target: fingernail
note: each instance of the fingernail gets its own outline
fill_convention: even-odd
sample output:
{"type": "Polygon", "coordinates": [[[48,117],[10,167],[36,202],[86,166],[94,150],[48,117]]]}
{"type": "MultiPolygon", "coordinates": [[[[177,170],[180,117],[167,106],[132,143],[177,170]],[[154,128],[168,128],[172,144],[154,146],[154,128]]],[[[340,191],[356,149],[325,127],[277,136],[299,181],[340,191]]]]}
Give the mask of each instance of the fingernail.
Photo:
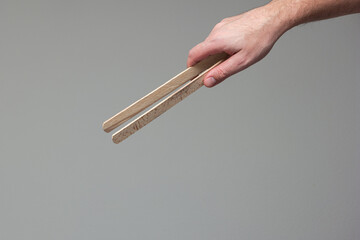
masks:
{"type": "Polygon", "coordinates": [[[208,87],[211,87],[215,85],[216,83],[216,82],[215,78],[211,77],[207,78],[204,80],[204,85],[208,87]]]}

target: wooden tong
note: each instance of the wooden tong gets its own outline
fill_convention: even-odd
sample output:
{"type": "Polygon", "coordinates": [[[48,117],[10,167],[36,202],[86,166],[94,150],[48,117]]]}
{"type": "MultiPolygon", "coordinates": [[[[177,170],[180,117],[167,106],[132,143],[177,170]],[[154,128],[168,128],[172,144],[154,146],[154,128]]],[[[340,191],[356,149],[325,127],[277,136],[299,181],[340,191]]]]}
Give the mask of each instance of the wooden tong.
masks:
{"type": "Polygon", "coordinates": [[[103,123],[103,130],[106,132],[110,132],[137,114],[155,103],[178,88],[183,85],[180,89],[172,94],[139,117],[112,135],[112,139],[114,143],[119,143],[146,125],[166,111],[197,90],[203,85],[203,78],[207,72],[228,58],[228,55],[224,53],[219,53],[221,54],[212,55],[193,66],[188,68],[159,87],[142,98],[132,104],[103,123]]]}

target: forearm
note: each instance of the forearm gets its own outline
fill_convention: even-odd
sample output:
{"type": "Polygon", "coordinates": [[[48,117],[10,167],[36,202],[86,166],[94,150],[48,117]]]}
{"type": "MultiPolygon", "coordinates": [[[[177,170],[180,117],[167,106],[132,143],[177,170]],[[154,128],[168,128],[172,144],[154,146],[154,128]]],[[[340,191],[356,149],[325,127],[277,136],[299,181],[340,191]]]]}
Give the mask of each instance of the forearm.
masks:
{"type": "Polygon", "coordinates": [[[355,13],[360,13],[360,0],[273,0],[268,4],[264,6],[268,11],[272,12],[273,16],[276,16],[277,20],[282,27],[282,30],[285,31],[293,27],[303,23],[331,18],[355,13]]]}

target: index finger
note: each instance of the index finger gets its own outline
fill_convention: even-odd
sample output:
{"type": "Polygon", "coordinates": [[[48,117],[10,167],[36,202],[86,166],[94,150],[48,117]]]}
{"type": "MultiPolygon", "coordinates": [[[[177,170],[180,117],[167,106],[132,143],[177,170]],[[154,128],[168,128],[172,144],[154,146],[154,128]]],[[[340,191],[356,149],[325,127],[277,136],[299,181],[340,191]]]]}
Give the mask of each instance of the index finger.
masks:
{"type": "Polygon", "coordinates": [[[200,43],[190,50],[189,53],[187,61],[187,66],[190,67],[197,63],[198,62],[211,55],[217,54],[218,53],[223,52],[222,46],[221,46],[218,44],[212,43],[208,41],[205,41],[200,43]]]}

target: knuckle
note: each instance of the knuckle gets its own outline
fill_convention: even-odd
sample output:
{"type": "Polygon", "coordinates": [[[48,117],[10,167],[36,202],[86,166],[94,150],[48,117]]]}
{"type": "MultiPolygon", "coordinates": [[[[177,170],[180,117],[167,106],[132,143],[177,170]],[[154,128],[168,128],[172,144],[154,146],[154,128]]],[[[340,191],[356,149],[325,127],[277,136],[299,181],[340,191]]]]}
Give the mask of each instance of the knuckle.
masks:
{"type": "Polygon", "coordinates": [[[191,60],[194,56],[194,49],[191,49],[188,53],[188,56],[191,60]]]}
{"type": "Polygon", "coordinates": [[[246,63],[247,62],[247,58],[245,57],[244,57],[240,59],[236,62],[236,67],[239,68],[243,67],[246,63]]]}
{"type": "Polygon", "coordinates": [[[228,18],[225,18],[221,20],[220,23],[224,23],[228,22],[228,18]]]}
{"type": "Polygon", "coordinates": [[[223,68],[224,67],[218,66],[220,67],[217,67],[215,71],[216,71],[216,74],[219,79],[226,79],[224,78],[228,77],[228,71],[223,68]]]}
{"type": "Polygon", "coordinates": [[[231,46],[225,45],[223,51],[224,49],[224,53],[225,52],[231,56],[237,53],[239,50],[236,49],[231,46]]]}
{"type": "Polygon", "coordinates": [[[232,22],[233,18],[231,17],[227,17],[229,18],[225,18],[221,21],[223,24],[227,24],[231,22],[232,22]]]}
{"type": "Polygon", "coordinates": [[[217,38],[214,36],[209,36],[207,40],[206,39],[206,43],[209,45],[212,45],[217,42],[217,38]]]}
{"type": "Polygon", "coordinates": [[[190,57],[192,57],[192,50],[189,50],[188,55],[190,57]]]}
{"type": "Polygon", "coordinates": [[[225,18],[223,19],[214,26],[214,29],[217,29],[221,27],[225,24],[229,22],[229,18],[225,18]]]}
{"type": "Polygon", "coordinates": [[[217,23],[214,27],[214,29],[217,29],[221,27],[222,23],[221,22],[217,23]]]}
{"type": "Polygon", "coordinates": [[[249,57],[245,57],[243,61],[243,66],[249,66],[251,61],[251,58],[249,57]]]}
{"type": "Polygon", "coordinates": [[[245,53],[244,55],[240,60],[238,64],[240,67],[248,66],[251,60],[251,57],[249,53],[245,53]]]}
{"type": "Polygon", "coordinates": [[[251,60],[253,59],[249,56],[245,55],[243,57],[239,59],[235,62],[235,66],[234,66],[236,70],[235,72],[238,72],[245,69],[246,68],[251,65],[251,60]]]}
{"type": "Polygon", "coordinates": [[[207,42],[208,42],[209,45],[217,45],[221,44],[223,40],[221,36],[222,35],[216,34],[213,35],[209,38],[207,42]]]}

